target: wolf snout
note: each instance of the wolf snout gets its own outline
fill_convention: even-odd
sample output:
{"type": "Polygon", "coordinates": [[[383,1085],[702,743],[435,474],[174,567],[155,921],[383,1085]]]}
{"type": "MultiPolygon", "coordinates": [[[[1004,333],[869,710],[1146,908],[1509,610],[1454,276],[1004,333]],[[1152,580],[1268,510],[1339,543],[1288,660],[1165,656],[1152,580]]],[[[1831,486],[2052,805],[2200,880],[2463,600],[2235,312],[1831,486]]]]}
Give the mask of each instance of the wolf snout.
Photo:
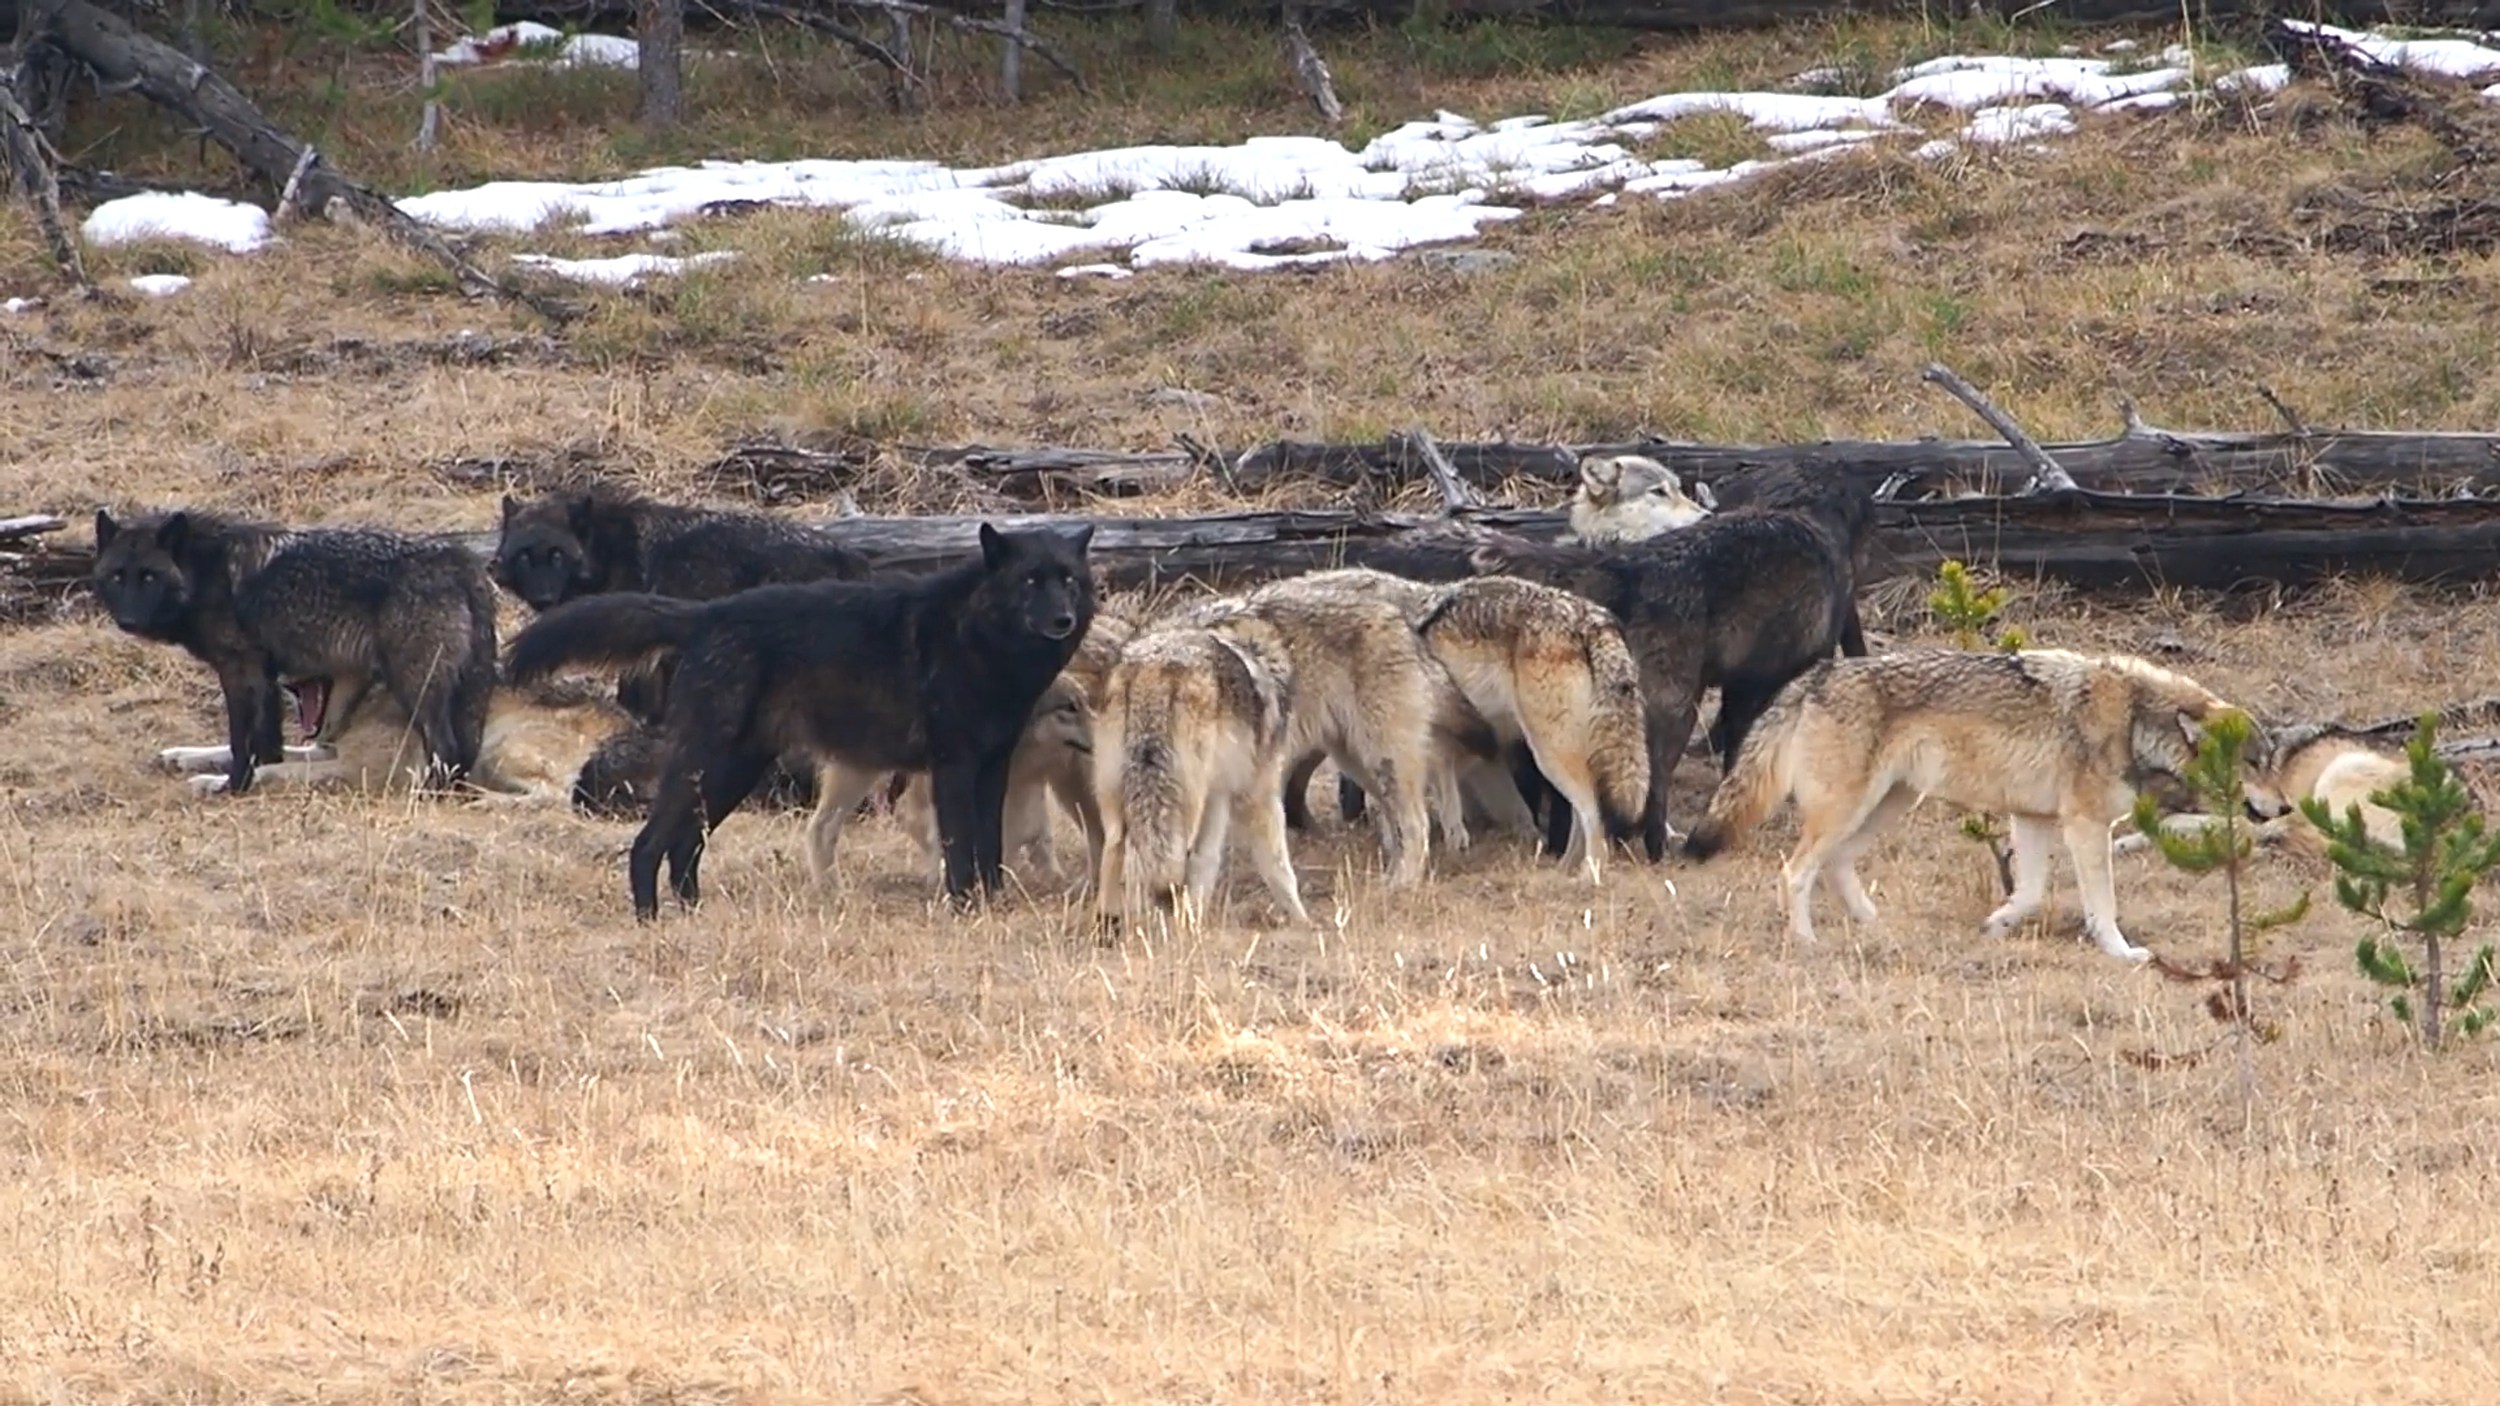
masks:
{"type": "Polygon", "coordinates": [[[1042,625],[1040,631],[1045,638],[1053,641],[1064,640],[1075,631],[1077,622],[1073,613],[1064,612],[1051,618],[1042,625]]]}

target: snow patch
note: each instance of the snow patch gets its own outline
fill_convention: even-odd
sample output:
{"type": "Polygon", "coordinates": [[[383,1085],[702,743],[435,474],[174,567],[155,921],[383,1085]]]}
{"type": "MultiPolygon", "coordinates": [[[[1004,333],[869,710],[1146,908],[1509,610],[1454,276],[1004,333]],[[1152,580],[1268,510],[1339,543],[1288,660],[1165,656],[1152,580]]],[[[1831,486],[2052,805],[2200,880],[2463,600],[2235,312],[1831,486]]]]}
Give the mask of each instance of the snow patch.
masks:
{"type": "Polygon", "coordinates": [[[481,36],[465,37],[432,55],[437,63],[458,66],[488,65],[508,62],[533,64],[556,68],[581,66],[637,69],[640,48],[634,39],[598,34],[566,35],[563,31],[529,20],[497,26],[481,36]]]}
{"type": "Polygon", "coordinates": [[[128,281],[129,286],[141,294],[153,297],[165,297],[187,289],[192,283],[192,279],[186,276],[173,274],[151,274],[131,277],[128,281]]]}
{"type": "Polygon", "coordinates": [[[599,259],[573,260],[538,254],[516,254],[513,261],[537,267],[564,278],[621,287],[630,286],[651,275],[677,275],[689,268],[724,262],[738,257],[736,251],[718,250],[682,257],[636,253],[599,259]]]}
{"type": "Polygon", "coordinates": [[[108,201],[95,207],[81,227],[85,241],[101,248],[154,239],[197,243],[238,253],[253,252],[271,240],[269,215],[258,207],[193,192],[148,192],[108,201]]]}

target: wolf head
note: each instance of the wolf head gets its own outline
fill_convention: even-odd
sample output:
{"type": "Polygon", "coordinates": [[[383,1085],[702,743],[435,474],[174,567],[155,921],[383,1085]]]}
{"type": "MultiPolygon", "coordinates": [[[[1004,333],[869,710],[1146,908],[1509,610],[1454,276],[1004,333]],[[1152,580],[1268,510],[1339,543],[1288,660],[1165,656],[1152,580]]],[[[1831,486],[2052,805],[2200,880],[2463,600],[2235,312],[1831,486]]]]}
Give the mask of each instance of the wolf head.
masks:
{"type": "Polygon", "coordinates": [[[1096,593],[1087,554],[1094,528],[1089,523],[1069,534],[1049,529],[1000,530],[985,522],[979,528],[983,578],[966,621],[971,628],[993,637],[1033,637],[1059,644],[1072,653],[1092,621],[1096,593]]]}
{"type": "Polygon", "coordinates": [[[1698,497],[1686,493],[1676,473],[1654,460],[1636,455],[1593,456],[1580,462],[1580,484],[1570,509],[1572,535],[1584,542],[1639,541],[1688,526],[1709,515],[1708,490],[1697,486],[1698,497]]]}
{"type": "Polygon", "coordinates": [[[2247,738],[2240,750],[2241,783],[2250,813],[2268,819],[2290,809],[2275,780],[2278,751],[2272,736],[2256,718],[2184,676],[2125,655],[2112,659],[2135,676],[2138,695],[2131,740],[2132,769],[2143,781],[2155,777],[2184,780],[2209,729],[2224,716],[2234,716],[2247,725],[2247,738]]]}
{"type": "Polygon", "coordinates": [[[588,493],[551,493],[524,505],[507,495],[502,500],[502,527],[494,561],[495,578],[536,611],[548,610],[593,585],[598,576],[590,552],[593,501],[588,493]]]}
{"type": "Polygon", "coordinates": [[[190,619],[198,589],[197,568],[192,551],[195,525],[187,512],[148,516],[118,523],[107,510],[99,509],[95,517],[96,551],[90,586],[122,630],[141,637],[163,640],[180,637],[190,619]]]}

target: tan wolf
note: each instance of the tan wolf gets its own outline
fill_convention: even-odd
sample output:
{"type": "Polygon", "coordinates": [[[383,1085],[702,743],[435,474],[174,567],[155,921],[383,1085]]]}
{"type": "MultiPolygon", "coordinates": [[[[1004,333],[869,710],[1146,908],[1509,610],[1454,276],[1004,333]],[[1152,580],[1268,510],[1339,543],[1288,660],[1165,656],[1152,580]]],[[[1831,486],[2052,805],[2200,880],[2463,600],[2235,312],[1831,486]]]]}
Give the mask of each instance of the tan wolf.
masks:
{"type": "MultiPolygon", "coordinates": [[[[1588,456],[1579,463],[1580,483],[1569,506],[1569,529],[1563,541],[1595,544],[1640,541],[1689,526],[1710,515],[1712,506],[1686,493],[1677,474],[1655,460],[1639,455],[1588,456]]],[[[1706,496],[1708,489],[1697,486],[1697,492],[1706,496]]]]}
{"type": "MultiPolygon", "coordinates": [[[[1041,871],[1055,878],[1062,876],[1051,831],[1053,799],[1077,821],[1089,849],[1084,875],[1088,883],[1101,866],[1102,820],[1094,789],[1093,711],[1122,648],[1137,630],[1130,617],[1103,602],[1076,655],[1038,701],[1011,761],[1003,819],[1003,852],[1011,862],[1029,854],[1041,871]]],[[[940,858],[935,811],[930,802],[926,775],[908,775],[893,804],[897,821],[918,840],[932,863],[940,858]]]]}
{"type": "MultiPolygon", "coordinates": [[[[2404,844],[2399,817],[2369,798],[2409,777],[2409,764],[2376,748],[2361,736],[2328,725],[2279,730],[2274,736],[2268,788],[2287,803],[2282,812],[2252,824],[2254,839],[2260,844],[2283,844],[2317,857],[2325,853],[2325,839],[2293,803],[2302,797],[2322,801],[2339,820],[2358,805],[2369,837],[2391,849],[2401,850],[2404,844]]],[[[2192,834],[2217,824],[2217,817],[2191,812],[2164,816],[2161,826],[2172,833],[2192,834]]],[[[2114,853],[2135,853],[2151,846],[2149,838],[2134,829],[2129,818],[2113,843],[2114,853]]]]}
{"type": "Polygon", "coordinates": [[[1296,672],[1282,630],[1246,610],[1207,624],[1160,623],[1125,645],[1101,692],[1093,723],[1095,783],[1104,834],[1094,908],[1107,921],[1138,912],[1144,901],[1174,902],[1185,923],[1203,916],[1220,875],[1230,832],[1237,826],[1276,906],[1296,924],[1309,924],[1288,851],[1281,798],[1296,672]]]}
{"type": "MultiPolygon", "coordinates": [[[[634,727],[634,720],[606,691],[577,678],[526,687],[496,686],[490,693],[477,761],[463,784],[488,799],[560,805],[573,798],[582,767],[605,743],[634,727]]],[[[342,789],[374,794],[407,791],[425,766],[426,750],[405,706],[387,689],[364,692],[345,716],[331,717],[328,742],[284,747],[283,761],[263,764],[255,772],[255,788],[342,789]]],[[[227,789],[230,756],[226,747],[167,747],[159,753],[160,764],[189,776],[191,788],[206,795],[227,789]]]]}
{"type": "MultiPolygon", "coordinates": [[[[2007,654],[1924,647],[1820,662],[1785,688],[1749,735],[1685,849],[1704,860],[1738,838],[1784,797],[1797,798],[1801,835],[1784,868],[1790,927],[1802,948],[1815,941],[1809,906],[1819,878],[1858,923],[1875,921],[1855,865],[1885,826],[1923,799],[2011,817],[2015,893],[1985,920],[1984,935],[2001,936],[2038,911],[2045,900],[2052,839],[2061,835],[2076,866],[2087,931],[2106,954],[2138,962],[2148,958],[2118,927],[2111,864],[2111,822],[2130,811],[2140,779],[2182,774],[2205,724],[2233,706],[2194,680],[2128,655],[2091,656],[2046,649],[2007,654]]],[[[2271,763],[2262,733],[2247,751],[2251,805],[2271,816],[2283,805],[2265,778],[2271,763]]]]}

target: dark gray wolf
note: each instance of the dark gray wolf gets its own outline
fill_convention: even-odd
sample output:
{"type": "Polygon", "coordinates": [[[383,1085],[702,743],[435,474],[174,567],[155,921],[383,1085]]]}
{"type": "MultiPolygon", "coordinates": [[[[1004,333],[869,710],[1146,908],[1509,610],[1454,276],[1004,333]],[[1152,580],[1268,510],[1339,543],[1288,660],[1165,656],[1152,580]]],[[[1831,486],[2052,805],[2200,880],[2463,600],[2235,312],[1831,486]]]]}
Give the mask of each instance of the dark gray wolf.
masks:
{"type": "MultiPolygon", "coordinates": [[[[1685,847],[1698,860],[1720,852],[1786,796],[1795,796],[1801,817],[1798,844],[1784,867],[1791,929],[1802,948],[1814,943],[1810,898],[1819,877],[1857,922],[1871,923],[1876,917],[1855,866],[1882,829],[1924,798],[2011,818],[2015,892],[1985,921],[1984,934],[1999,937],[2039,910],[2045,899],[2052,839],[2061,835],[2077,869],[2087,931],[2105,953],[2135,962],[2147,959],[2117,926],[2109,826],[2133,807],[2137,790],[2151,777],[2181,777],[2207,724],[2233,706],[2196,681],[2129,655],[2092,656],[2047,649],[2005,654],[1921,646],[1870,657],[1826,659],[1788,687],[1754,728],[1685,847]]],[[[2271,816],[2285,808],[2270,782],[2271,750],[2261,735],[2244,758],[2250,805],[2271,816]]]]}
{"type": "MultiPolygon", "coordinates": [[[[1723,756],[1731,763],[1745,733],[1786,683],[1839,649],[1863,654],[1855,597],[1856,562],[1873,506],[1865,493],[1801,489],[1778,505],[1727,509],[1657,538],[1607,549],[1505,541],[1478,548],[1473,557],[1478,571],[1510,573],[1574,591],[1613,613],[1640,665],[1651,774],[1641,828],[1648,857],[1659,862],[1667,852],[1666,792],[1673,765],[1685,753],[1705,688],[1719,687],[1723,756]]],[[[1549,849],[1561,849],[1549,829],[1549,849]]]]}
{"type": "MultiPolygon", "coordinates": [[[[552,491],[526,503],[503,497],[501,533],[494,558],[494,577],[537,612],[586,595],[637,592],[694,600],[715,599],[760,585],[831,579],[863,579],[871,573],[865,557],[828,539],[822,530],[778,515],[667,504],[603,483],[586,489],[552,491]]],[[[668,663],[664,658],[619,680],[619,700],[638,716],[656,722],[666,694],[668,663]]]]}
{"type": "Polygon", "coordinates": [[[699,900],[698,863],[705,837],[746,798],[779,755],[806,754],[819,764],[818,807],[810,855],[824,873],[842,819],[891,771],[930,771],[944,851],[946,891],[959,900],[1001,882],[1003,807],[1011,757],[1039,697],[1076,652],[1091,622],[1095,594],[1087,558],[1092,529],[1000,531],[984,523],[977,553],[947,569],[908,580],[767,585],[705,603],[643,593],[598,595],[557,606],[514,639],[506,666],[513,681],[526,683],[568,663],[630,664],[664,648],[679,652],[663,715],[667,749],[651,810],[633,845],[628,880],[637,916],[656,916],[659,861],[666,856],[675,893],[689,905],[699,900]]]}
{"type": "Polygon", "coordinates": [[[259,764],[285,761],[280,685],[291,687],[311,743],[331,743],[370,689],[381,684],[414,721],[434,783],[458,779],[476,765],[495,681],[495,599],[484,565],[458,545],[372,529],[294,529],[180,510],[120,521],[98,510],[92,588],[123,631],[182,647],[217,672],[228,720],[226,791],[248,791],[259,764]]]}

